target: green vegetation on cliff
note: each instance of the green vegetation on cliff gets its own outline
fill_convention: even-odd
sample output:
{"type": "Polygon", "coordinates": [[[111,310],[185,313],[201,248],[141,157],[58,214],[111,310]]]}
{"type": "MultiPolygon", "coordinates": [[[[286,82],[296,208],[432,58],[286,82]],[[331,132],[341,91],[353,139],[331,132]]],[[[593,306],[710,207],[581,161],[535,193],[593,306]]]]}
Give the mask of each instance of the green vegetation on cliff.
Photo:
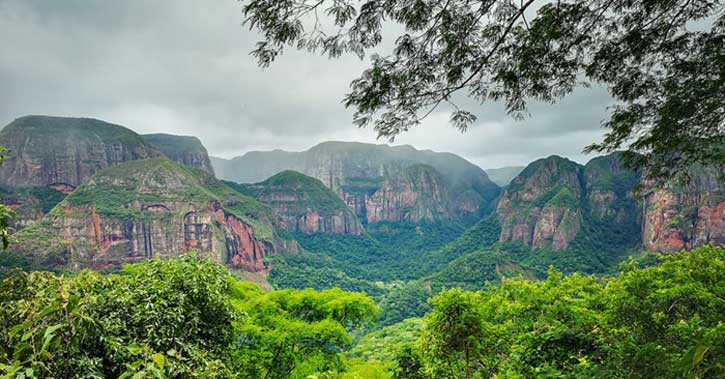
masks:
{"type": "Polygon", "coordinates": [[[297,198],[301,209],[309,208],[324,214],[330,214],[339,210],[349,211],[346,204],[333,192],[317,179],[308,176],[292,170],[286,170],[275,175],[262,182],[254,184],[240,184],[229,182],[224,182],[230,187],[245,195],[255,198],[266,199],[270,199],[264,202],[271,203],[277,201],[275,196],[297,198]]]}
{"type": "Polygon", "coordinates": [[[201,169],[213,174],[214,172],[208,153],[206,149],[197,137],[189,136],[181,136],[166,134],[147,134],[141,136],[147,141],[162,152],[168,158],[176,162],[187,166],[201,169]]]}
{"type": "MultiPolygon", "coordinates": [[[[249,197],[242,195],[216,179],[210,174],[204,171],[180,165],[165,158],[132,161],[100,171],[66,198],[64,202],[72,206],[81,206],[92,205],[98,213],[110,218],[127,219],[135,219],[156,216],[154,212],[143,210],[140,205],[148,206],[157,203],[206,203],[212,201],[223,202],[224,209],[254,226],[263,238],[271,241],[273,233],[271,212],[268,207],[249,197]]],[[[63,204],[53,210],[54,215],[61,216],[63,204]]]]}
{"type": "Polygon", "coordinates": [[[0,141],[20,134],[27,138],[40,137],[47,145],[34,148],[39,152],[45,152],[49,157],[56,152],[55,148],[61,146],[66,141],[81,141],[91,139],[96,139],[108,144],[116,143],[131,146],[143,146],[153,151],[153,146],[142,137],[133,131],[125,127],[91,118],[79,118],[31,115],[18,118],[0,131],[0,141]]]}

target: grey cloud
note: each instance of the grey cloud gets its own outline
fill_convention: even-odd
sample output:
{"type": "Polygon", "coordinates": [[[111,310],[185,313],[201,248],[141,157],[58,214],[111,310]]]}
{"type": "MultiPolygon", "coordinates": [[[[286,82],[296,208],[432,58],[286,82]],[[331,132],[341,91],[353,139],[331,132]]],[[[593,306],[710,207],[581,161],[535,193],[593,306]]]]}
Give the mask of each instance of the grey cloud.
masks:
{"type": "MultiPolygon", "coordinates": [[[[366,63],[350,56],[336,61],[290,50],[268,69],[259,69],[249,53],[258,37],[241,25],[242,15],[237,0],[209,1],[80,1],[0,0],[0,47],[0,125],[26,114],[45,114],[94,117],[125,125],[141,133],[164,132],[198,136],[212,154],[229,157],[250,150],[281,148],[301,151],[325,139],[376,142],[373,129],[358,129],[351,124],[352,112],[340,104],[350,82],[366,67],[366,63]]],[[[601,136],[600,122],[605,116],[604,107],[611,101],[602,89],[582,89],[558,105],[532,104],[530,117],[519,123],[508,117],[500,104],[472,105],[479,118],[478,125],[463,136],[449,126],[445,112],[433,114],[424,125],[398,138],[395,143],[410,143],[420,148],[458,153],[485,167],[526,163],[531,159],[555,153],[582,160],[581,148],[601,136]]]]}

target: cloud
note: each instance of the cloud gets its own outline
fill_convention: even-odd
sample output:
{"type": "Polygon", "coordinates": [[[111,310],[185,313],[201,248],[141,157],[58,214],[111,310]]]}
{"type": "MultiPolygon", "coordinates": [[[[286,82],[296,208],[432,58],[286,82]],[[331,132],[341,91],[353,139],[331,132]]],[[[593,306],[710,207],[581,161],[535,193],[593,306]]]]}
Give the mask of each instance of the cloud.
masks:
{"type": "MultiPolygon", "coordinates": [[[[198,136],[212,154],[229,157],[251,150],[281,149],[302,150],[326,140],[377,142],[372,129],[358,129],[351,124],[352,113],[340,103],[351,82],[367,65],[353,56],[333,60],[290,50],[268,69],[260,69],[249,53],[259,37],[242,26],[241,7],[236,0],[206,1],[79,1],[0,0],[0,45],[4,47],[0,63],[0,124],[6,124],[23,115],[38,114],[95,117],[127,126],[141,133],[163,132],[198,136]]],[[[526,163],[533,159],[555,153],[582,160],[581,149],[601,136],[600,122],[605,116],[604,107],[611,101],[603,89],[582,89],[556,106],[532,104],[530,117],[520,123],[509,118],[499,104],[474,105],[480,122],[463,136],[449,125],[446,112],[435,113],[421,126],[397,138],[396,144],[410,143],[416,147],[457,153],[484,167],[526,163]]]]}

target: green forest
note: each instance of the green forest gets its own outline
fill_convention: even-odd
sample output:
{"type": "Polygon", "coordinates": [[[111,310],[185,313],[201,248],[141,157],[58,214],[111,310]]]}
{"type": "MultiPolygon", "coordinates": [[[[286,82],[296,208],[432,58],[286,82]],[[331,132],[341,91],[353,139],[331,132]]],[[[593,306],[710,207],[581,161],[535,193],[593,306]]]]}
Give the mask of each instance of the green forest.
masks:
{"type": "Polygon", "coordinates": [[[615,276],[567,275],[551,268],[545,280],[535,281],[519,276],[473,291],[458,289],[445,290],[430,299],[424,317],[404,320],[383,328],[379,325],[380,308],[367,294],[340,290],[287,289],[264,292],[254,284],[238,280],[224,267],[191,252],[182,257],[166,260],[153,259],[125,266],[121,272],[105,275],[86,270],[72,275],[16,271],[0,284],[0,378],[78,377],[161,378],[409,378],[715,378],[725,376],[725,323],[725,248],[705,246],[692,251],[662,256],[659,265],[642,268],[633,259],[623,264],[615,276]]]}
{"type": "Polygon", "coordinates": [[[725,0],[430,0],[46,1],[0,0],[0,259],[0,379],[725,379],[725,0]]]}

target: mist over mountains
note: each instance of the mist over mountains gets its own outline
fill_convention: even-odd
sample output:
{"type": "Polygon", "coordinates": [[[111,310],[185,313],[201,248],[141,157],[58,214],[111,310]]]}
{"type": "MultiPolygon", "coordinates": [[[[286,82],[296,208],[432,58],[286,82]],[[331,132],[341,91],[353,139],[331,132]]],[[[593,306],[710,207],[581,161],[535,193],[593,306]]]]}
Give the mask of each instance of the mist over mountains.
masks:
{"type": "Polygon", "coordinates": [[[262,274],[260,281],[277,286],[325,286],[299,279],[319,278],[322,272],[337,278],[328,284],[376,292],[372,282],[431,278],[435,284],[470,283],[503,275],[500,267],[538,277],[550,263],[569,271],[604,272],[636,250],[669,251],[725,242],[723,187],[711,170],[693,168],[693,180],[686,188],[676,185],[655,190],[640,182],[640,174],[625,167],[617,153],[592,159],[585,166],[555,155],[523,166],[486,171],[455,154],[416,149],[411,146],[394,146],[347,142],[324,142],[300,152],[256,151],[231,159],[212,158],[197,137],[162,134],[140,135],[126,127],[94,119],[26,115],[13,121],[0,132],[0,144],[10,149],[9,157],[0,169],[3,203],[11,205],[18,215],[14,222],[18,243],[12,249],[31,265],[55,268],[114,268],[125,262],[147,258],[176,256],[195,248],[233,269],[262,274]],[[481,268],[460,278],[462,261],[481,268]]]}

